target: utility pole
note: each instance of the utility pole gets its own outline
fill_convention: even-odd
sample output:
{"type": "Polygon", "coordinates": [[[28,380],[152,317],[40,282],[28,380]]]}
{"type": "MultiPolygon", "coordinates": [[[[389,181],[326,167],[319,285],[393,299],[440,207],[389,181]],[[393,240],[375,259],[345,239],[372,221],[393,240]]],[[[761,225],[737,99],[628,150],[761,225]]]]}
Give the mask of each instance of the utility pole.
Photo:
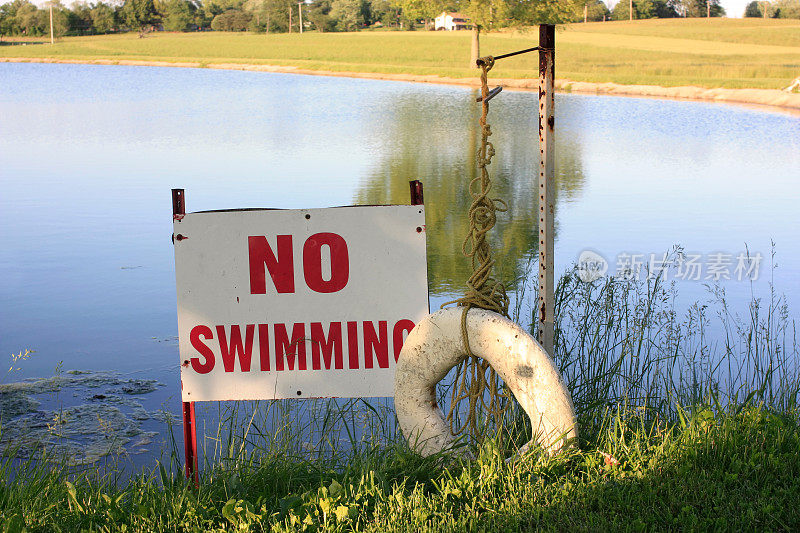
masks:
{"type": "Polygon", "coordinates": [[[55,44],[54,43],[54,34],[53,19],[54,21],[53,12],[53,5],[52,0],[49,5],[49,9],[50,29],[50,35],[51,45],[55,44]]]}
{"type": "Polygon", "coordinates": [[[302,8],[302,4],[303,4],[302,0],[298,2],[298,6],[299,26],[299,33],[302,34],[303,32],[303,27],[302,8]]]}
{"type": "Polygon", "coordinates": [[[292,17],[293,19],[293,10],[290,4],[289,11],[289,16],[288,33],[292,34],[292,28],[293,22],[292,17]]]}
{"type": "Polygon", "coordinates": [[[629,0],[629,20],[632,21],[633,19],[633,0],[629,0]]]}
{"type": "Polygon", "coordinates": [[[711,0],[706,0],[707,8],[707,18],[710,18],[711,14],[711,0]]]}
{"type": "Polygon", "coordinates": [[[555,191],[554,154],[554,89],[555,25],[540,25],[539,51],[539,138],[540,158],[538,180],[539,201],[538,232],[539,239],[538,318],[537,339],[551,357],[554,356],[554,216],[555,191]]]}
{"type": "Polygon", "coordinates": [[[473,22],[472,28],[471,37],[471,45],[470,64],[471,68],[480,68],[477,64],[477,59],[480,58],[480,39],[479,35],[481,30],[480,26],[473,22]]]}
{"type": "Polygon", "coordinates": [[[588,21],[588,4],[587,2],[584,6],[584,23],[587,23],[588,21]]]}

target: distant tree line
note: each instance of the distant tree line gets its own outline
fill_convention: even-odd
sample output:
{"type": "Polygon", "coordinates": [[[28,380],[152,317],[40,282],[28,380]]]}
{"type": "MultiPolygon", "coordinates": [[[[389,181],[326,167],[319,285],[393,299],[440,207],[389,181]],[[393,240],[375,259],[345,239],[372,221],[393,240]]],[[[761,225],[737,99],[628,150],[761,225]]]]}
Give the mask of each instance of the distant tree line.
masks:
{"type": "Polygon", "coordinates": [[[724,9],[717,0],[619,0],[614,7],[611,14],[611,20],[649,19],[654,18],[673,18],[684,17],[688,18],[705,17],[720,17],[726,14],[724,9]],[[631,17],[631,8],[633,12],[631,17]]]}
{"type": "MultiPolygon", "coordinates": [[[[50,5],[53,9],[53,29],[56,36],[71,35],[89,35],[125,31],[137,31],[142,35],[150,30],[183,31],[219,30],[224,31],[289,32],[314,29],[319,32],[352,31],[369,27],[379,27],[410,30],[417,29],[433,29],[433,19],[443,11],[462,12],[470,18],[476,30],[488,30],[547,22],[557,23],[566,22],[684,17],[721,16],[725,13],[718,0],[619,0],[612,10],[601,0],[422,0],[235,0],[113,0],[109,3],[78,1],[67,7],[59,0],[51,0],[42,9],[28,0],[14,0],[0,5],[0,39],[4,35],[40,36],[50,33],[50,5]]],[[[745,17],[800,18],[800,0],[776,0],[772,2],[755,0],[747,6],[745,17]]]]}
{"type": "Polygon", "coordinates": [[[749,17],[774,18],[800,19],[800,0],[778,0],[774,2],[755,0],[747,5],[744,16],[749,17]]]}

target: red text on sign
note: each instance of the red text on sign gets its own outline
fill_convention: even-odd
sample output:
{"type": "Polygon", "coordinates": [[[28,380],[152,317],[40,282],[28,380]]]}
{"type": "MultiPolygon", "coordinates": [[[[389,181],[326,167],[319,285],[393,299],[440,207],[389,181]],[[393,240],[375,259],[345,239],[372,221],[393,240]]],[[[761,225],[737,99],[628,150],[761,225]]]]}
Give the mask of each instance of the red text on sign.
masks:
{"type": "MultiPolygon", "coordinates": [[[[321,232],[310,236],[303,245],[302,258],[304,280],[309,289],[319,293],[333,293],[342,290],[349,282],[349,256],[347,244],[343,237],[335,233],[321,232]],[[330,257],[330,275],[327,280],[323,272],[323,246],[330,257]]],[[[294,250],[291,235],[277,235],[276,240],[276,253],[265,236],[248,236],[250,287],[251,294],[267,294],[267,272],[277,293],[295,293],[294,250]]]]}
{"type": "Polygon", "coordinates": [[[415,325],[410,319],[398,320],[390,329],[388,321],[336,322],[325,324],[319,322],[286,324],[255,324],[208,327],[204,325],[194,326],[190,333],[190,341],[196,352],[190,359],[192,369],[199,374],[206,374],[214,370],[218,353],[222,358],[224,372],[228,373],[237,371],[236,361],[241,372],[251,372],[253,352],[257,348],[260,371],[304,371],[308,369],[307,352],[310,344],[312,370],[357,369],[388,368],[390,348],[396,363],[406,336],[415,325]],[[359,352],[363,346],[363,359],[359,352]],[[257,332],[258,342],[254,341],[257,332]],[[345,360],[348,366],[344,368],[345,360]]]}

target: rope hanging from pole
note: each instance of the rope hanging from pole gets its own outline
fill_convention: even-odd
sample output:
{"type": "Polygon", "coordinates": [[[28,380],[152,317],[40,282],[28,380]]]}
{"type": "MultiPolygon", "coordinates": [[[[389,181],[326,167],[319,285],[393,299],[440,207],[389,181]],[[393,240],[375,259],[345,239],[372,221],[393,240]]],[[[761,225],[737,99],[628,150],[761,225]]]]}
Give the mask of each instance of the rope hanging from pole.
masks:
{"type": "Polygon", "coordinates": [[[475,356],[470,348],[466,325],[467,311],[473,307],[489,310],[508,317],[509,299],[504,285],[492,277],[492,269],[495,263],[487,235],[496,223],[496,212],[506,212],[508,206],[503,200],[489,197],[492,185],[487,168],[495,154],[494,145],[488,140],[492,133],[487,120],[490,99],[499,93],[498,89],[490,91],[488,85],[488,73],[494,65],[494,57],[488,56],[476,61],[481,70],[481,92],[482,112],[479,122],[481,133],[481,142],[477,154],[477,166],[480,174],[469,183],[469,193],[472,199],[468,214],[469,224],[468,233],[462,246],[462,253],[471,260],[472,273],[467,282],[467,289],[463,297],[447,303],[441,307],[454,303],[464,308],[462,316],[462,335],[467,359],[457,367],[455,381],[452,388],[450,408],[447,418],[454,437],[466,432],[480,443],[486,435],[487,427],[481,428],[478,424],[478,413],[481,409],[488,419],[493,420],[495,429],[500,430],[503,418],[511,404],[500,391],[498,376],[488,363],[475,356]],[[469,400],[469,410],[466,421],[459,425],[458,408],[462,400],[469,400]]]}

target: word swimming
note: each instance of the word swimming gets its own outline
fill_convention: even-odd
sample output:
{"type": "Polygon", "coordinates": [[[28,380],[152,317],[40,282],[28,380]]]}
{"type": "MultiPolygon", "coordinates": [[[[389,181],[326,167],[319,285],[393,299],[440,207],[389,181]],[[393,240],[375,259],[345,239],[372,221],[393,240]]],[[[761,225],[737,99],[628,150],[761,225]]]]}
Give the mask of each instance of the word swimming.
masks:
{"type": "Polygon", "coordinates": [[[406,335],[414,328],[414,323],[407,319],[401,319],[390,328],[388,321],[334,322],[324,324],[320,322],[286,324],[282,323],[218,326],[196,325],[190,331],[190,343],[198,355],[184,362],[184,366],[190,365],[194,371],[204,375],[215,369],[219,357],[225,372],[234,372],[238,363],[240,372],[251,372],[255,363],[259,371],[307,371],[309,351],[312,370],[346,369],[352,369],[388,368],[390,347],[396,363],[406,335]]]}

